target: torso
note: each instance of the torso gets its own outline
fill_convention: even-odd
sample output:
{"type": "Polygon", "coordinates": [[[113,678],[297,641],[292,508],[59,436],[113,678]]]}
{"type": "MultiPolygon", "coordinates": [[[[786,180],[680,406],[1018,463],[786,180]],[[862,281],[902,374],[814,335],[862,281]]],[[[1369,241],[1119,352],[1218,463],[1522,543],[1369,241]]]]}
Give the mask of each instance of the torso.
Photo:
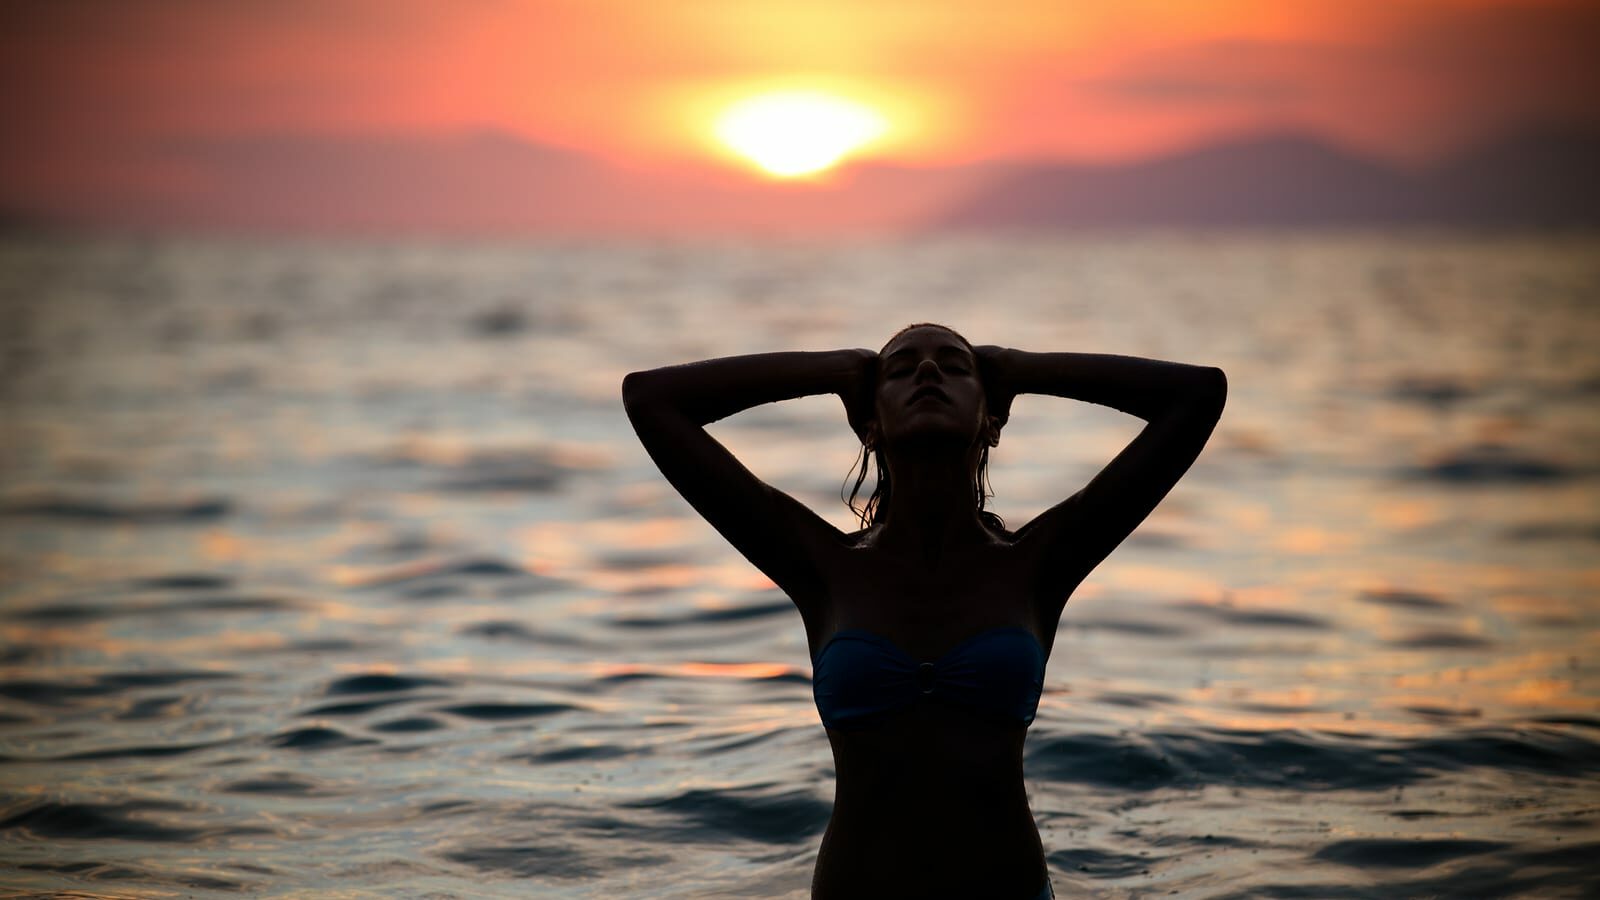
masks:
{"type": "MultiPolygon", "coordinates": [[[[857,896],[926,895],[1029,897],[1047,877],[1042,845],[1024,791],[1022,762],[1025,726],[1001,726],[956,708],[931,704],[910,708],[877,727],[864,730],[829,730],[837,781],[834,809],[818,859],[812,888],[815,900],[857,896]]],[[[896,557],[875,547],[871,530],[854,534],[823,566],[825,596],[807,629],[812,657],[842,628],[863,628],[885,636],[919,660],[934,660],[963,640],[989,628],[1025,626],[1049,653],[1056,623],[1040,623],[1031,585],[1033,567],[1011,535],[993,534],[987,544],[965,548],[933,563],[896,557]]]]}

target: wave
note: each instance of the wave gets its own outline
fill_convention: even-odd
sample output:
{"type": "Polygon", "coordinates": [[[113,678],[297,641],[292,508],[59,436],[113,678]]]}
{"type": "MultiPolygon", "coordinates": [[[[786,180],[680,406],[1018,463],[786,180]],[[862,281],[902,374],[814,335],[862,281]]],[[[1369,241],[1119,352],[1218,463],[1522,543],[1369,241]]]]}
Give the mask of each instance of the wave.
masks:
{"type": "MultiPolygon", "coordinates": [[[[1057,734],[1030,744],[1026,759],[1030,777],[1124,792],[1198,788],[1207,785],[1311,791],[1388,789],[1423,782],[1444,774],[1475,770],[1492,770],[1569,777],[1600,773],[1600,742],[1550,722],[1528,727],[1491,726],[1407,740],[1325,732],[1201,730],[1111,734],[1057,734]]],[[[1583,726],[1600,728],[1600,720],[1579,719],[1583,726]]]]}
{"type": "Polygon", "coordinates": [[[79,523],[103,522],[110,524],[182,524],[213,521],[231,515],[234,506],[230,499],[214,498],[191,501],[153,502],[121,502],[91,497],[76,497],[68,495],[47,494],[40,496],[0,502],[0,516],[49,518],[79,523]]]}

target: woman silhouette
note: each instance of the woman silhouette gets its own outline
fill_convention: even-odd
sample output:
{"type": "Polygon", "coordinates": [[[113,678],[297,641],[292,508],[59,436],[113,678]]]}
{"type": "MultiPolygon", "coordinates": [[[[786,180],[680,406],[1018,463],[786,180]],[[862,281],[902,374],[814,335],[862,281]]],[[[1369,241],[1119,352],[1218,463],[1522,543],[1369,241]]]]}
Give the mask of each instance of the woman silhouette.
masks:
{"type": "Polygon", "coordinates": [[[835,757],[836,791],[833,814],[821,844],[811,888],[814,900],[846,898],[1052,898],[1042,843],[1024,791],[1022,750],[1063,606],[1080,582],[1144,519],[1185,473],[1206,443],[1224,406],[1227,382],[1221,369],[1113,355],[975,347],[948,327],[920,322],[897,332],[882,349],[780,352],[716,359],[628,374],[622,388],[627,413],[641,441],[664,475],[701,515],[794,601],[804,621],[813,664],[813,691],[835,757]],[[839,394],[853,429],[877,462],[879,486],[861,513],[863,530],[843,533],[786,494],[760,481],[701,427],[751,406],[819,393],[839,394]],[[1142,432],[1084,488],[1012,533],[983,505],[986,462],[1018,393],[1042,393],[1109,406],[1148,420],[1142,432]]]}

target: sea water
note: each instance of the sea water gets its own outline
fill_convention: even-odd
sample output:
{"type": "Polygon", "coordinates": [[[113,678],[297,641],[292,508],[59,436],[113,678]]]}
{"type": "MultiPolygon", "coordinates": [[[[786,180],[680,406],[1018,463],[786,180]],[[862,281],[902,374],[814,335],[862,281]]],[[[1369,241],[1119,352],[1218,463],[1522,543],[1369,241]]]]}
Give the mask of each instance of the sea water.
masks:
{"type": "MultiPolygon", "coordinates": [[[[13,236],[0,243],[0,880],[6,896],[804,898],[833,796],[831,753],[811,700],[806,639],[795,608],[670,489],[632,433],[619,399],[627,371],[739,353],[876,346],[911,321],[946,322],[974,341],[1033,350],[1131,354],[1224,368],[1229,405],[1202,457],[1144,525],[1082,585],[1064,611],[1025,754],[1026,785],[1059,896],[1142,897],[1592,896],[1600,887],[1600,557],[1600,235],[1343,232],[1318,234],[1180,233],[802,241],[337,242],[13,236]]],[[[1140,420],[1075,400],[1022,396],[990,464],[995,508],[1013,529],[1078,490],[1140,430],[1140,420]]],[[[753,408],[709,427],[752,471],[844,529],[859,527],[840,497],[858,448],[833,395],[753,408]]]]}

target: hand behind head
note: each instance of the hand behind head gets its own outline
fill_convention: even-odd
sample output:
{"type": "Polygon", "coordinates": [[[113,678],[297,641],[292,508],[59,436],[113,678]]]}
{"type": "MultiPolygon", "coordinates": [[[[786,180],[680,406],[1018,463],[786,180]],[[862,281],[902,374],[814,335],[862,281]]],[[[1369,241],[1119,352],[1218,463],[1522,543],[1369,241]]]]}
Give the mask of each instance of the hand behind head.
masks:
{"type": "Polygon", "coordinates": [[[997,427],[1003,428],[1009,418],[1010,409],[1016,393],[1005,371],[1003,352],[1005,348],[995,345],[975,345],[973,350],[978,362],[979,374],[983,384],[988,414],[998,420],[997,427]]]}
{"type": "Polygon", "coordinates": [[[869,438],[869,425],[875,418],[875,395],[880,361],[877,352],[859,347],[855,352],[858,356],[855,370],[849,383],[839,393],[844,404],[849,425],[863,443],[867,443],[869,438]]]}

